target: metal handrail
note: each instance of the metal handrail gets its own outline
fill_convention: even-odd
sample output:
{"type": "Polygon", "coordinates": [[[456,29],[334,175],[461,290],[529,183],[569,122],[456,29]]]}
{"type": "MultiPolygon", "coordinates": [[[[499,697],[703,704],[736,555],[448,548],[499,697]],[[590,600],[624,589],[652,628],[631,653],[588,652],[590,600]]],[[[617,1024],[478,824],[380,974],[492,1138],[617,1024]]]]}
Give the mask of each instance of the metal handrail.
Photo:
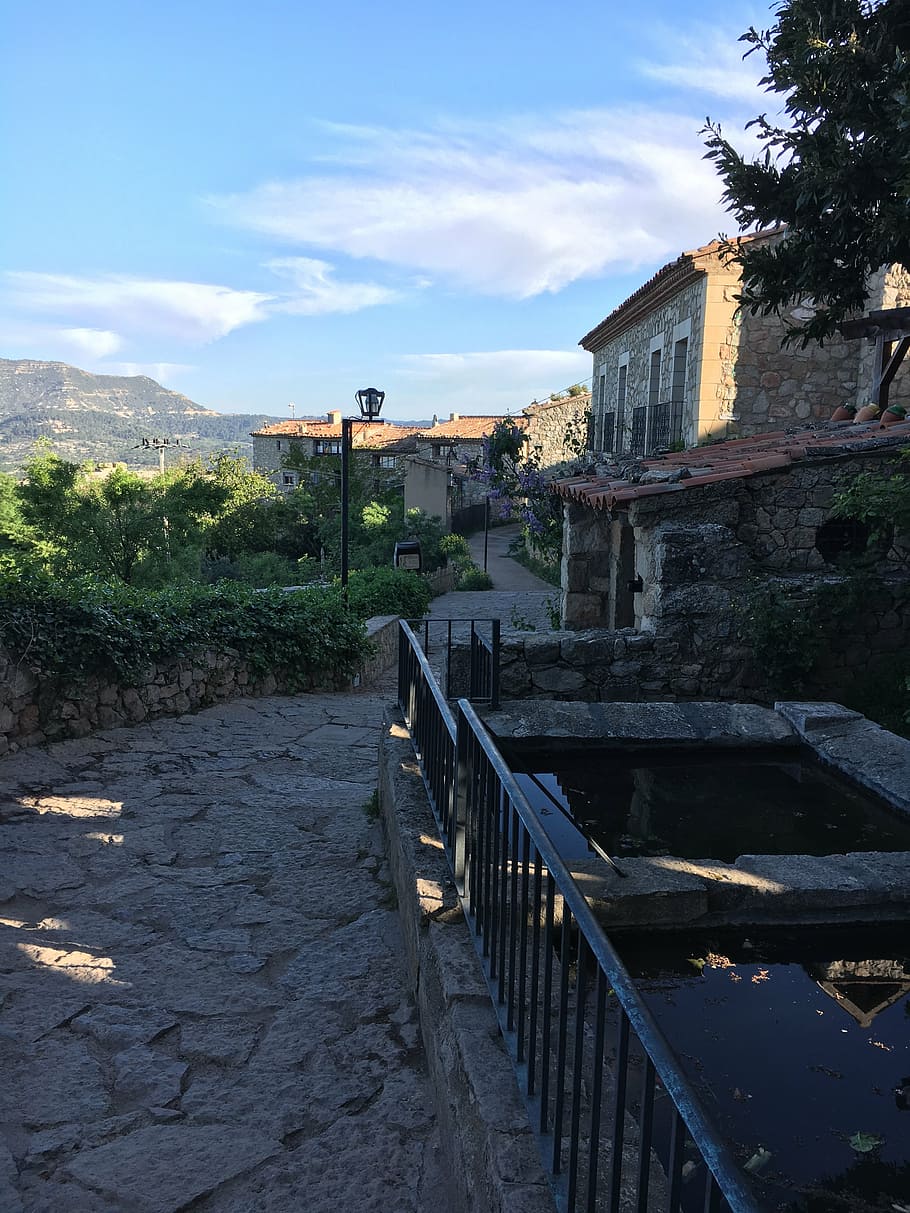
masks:
{"type": "Polygon", "coordinates": [[[655,1087],[658,1079],[674,1104],[667,1139],[666,1208],[674,1213],[693,1207],[682,1156],[687,1133],[706,1166],[704,1210],[760,1213],[755,1197],[584,896],[472,705],[462,698],[453,716],[413,631],[404,623],[400,633],[399,700],[412,734],[426,784],[489,988],[533,1123],[537,1122],[554,1192],[561,1209],[577,1209],[582,1181],[587,1180],[587,1210],[617,1212],[629,1197],[620,1190],[626,1174],[626,1121],[631,1114],[626,1069],[636,1039],[644,1053],[637,1164],[636,1208],[643,1213],[653,1208],[650,1184],[655,1087]],[[607,991],[613,990],[619,1003],[612,1124],[601,1132],[607,991]],[[612,1150],[608,1190],[598,1175],[601,1150],[612,1150]],[[586,1015],[589,981],[596,996],[593,1030],[586,1015]],[[587,1137],[582,1131],[583,1103],[589,1123],[587,1137]],[[557,893],[561,901],[561,922],[557,922],[557,893]],[[553,982],[552,965],[558,965],[558,982],[553,982]],[[587,1149],[587,1175],[580,1156],[587,1149]]]}
{"type": "MultiPolygon", "coordinates": [[[[671,1097],[702,1157],[713,1175],[728,1206],[735,1213],[758,1213],[758,1205],[738,1166],[683,1072],[673,1051],[643,1000],[585,897],[546,831],[542,819],[522,791],[509,767],[469,701],[458,700],[458,721],[459,733],[463,722],[484,752],[509,803],[519,816],[542,863],[562,897],[564,905],[590,950],[594,960],[606,976],[630,1023],[653,1065],[655,1073],[671,1097]]],[[[470,855],[465,859],[468,885],[471,878],[471,859],[470,855]]],[[[461,880],[461,892],[465,892],[466,880],[461,880]]]]}

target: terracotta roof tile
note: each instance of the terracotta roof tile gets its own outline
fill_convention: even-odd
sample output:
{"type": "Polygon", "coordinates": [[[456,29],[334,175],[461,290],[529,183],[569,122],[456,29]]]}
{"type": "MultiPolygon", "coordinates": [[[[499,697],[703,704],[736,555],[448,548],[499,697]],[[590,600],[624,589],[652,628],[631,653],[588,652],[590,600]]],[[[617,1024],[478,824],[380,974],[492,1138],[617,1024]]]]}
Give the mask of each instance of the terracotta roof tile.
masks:
{"type": "MultiPolygon", "coordinates": [[[[433,426],[419,431],[419,436],[425,440],[462,440],[480,439],[490,434],[497,423],[507,419],[504,415],[480,415],[476,416],[463,416],[455,420],[440,422],[433,426]]],[[[517,428],[525,429],[528,423],[527,418],[519,415],[507,417],[517,428]]]]}
{"type": "Polygon", "coordinates": [[[728,480],[742,479],[766,472],[786,470],[796,463],[817,457],[847,456],[871,450],[892,450],[910,441],[910,423],[910,419],[884,428],[878,421],[858,424],[829,422],[788,432],[778,431],[748,438],[734,439],[638,461],[641,472],[682,473],[682,477],[670,480],[639,482],[637,478],[619,479],[614,475],[572,477],[553,482],[553,490],[563,498],[600,509],[610,509],[614,503],[626,503],[648,496],[666,494],[728,480]]]}
{"type": "MultiPolygon", "coordinates": [[[[352,431],[352,444],[353,448],[381,449],[406,441],[421,432],[419,427],[397,425],[387,422],[365,422],[355,421],[352,431]]],[[[255,431],[252,436],[300,438],[311,438],[321,440],[341,440],[342,424],[314,419],[301,418],[294,420],[278,422],[255,431]]]]}

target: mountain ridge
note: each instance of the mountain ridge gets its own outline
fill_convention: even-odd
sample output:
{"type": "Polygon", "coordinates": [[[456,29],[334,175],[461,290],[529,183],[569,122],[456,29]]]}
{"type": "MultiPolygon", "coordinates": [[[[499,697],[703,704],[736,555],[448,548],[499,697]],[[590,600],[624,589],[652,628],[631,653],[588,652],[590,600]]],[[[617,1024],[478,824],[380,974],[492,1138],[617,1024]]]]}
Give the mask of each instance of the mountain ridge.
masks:
{"type": "Polygon", "coordinates": [[[137,466],[156,466],[158,455],[142,448],[142,438],[167,437],[187,459],[235,447],[248,456],[252,450],[250,432],[279,418],[263,413],[224,414],[202,407],[183,394],[166,388],[148,376],[121,376],[89,373],[66,362],[0,358],[0,466],[7,470],[18,468],[29,458],[38,439],[47,438],[56,454],[75,461],[125,462],[137,466]]]}

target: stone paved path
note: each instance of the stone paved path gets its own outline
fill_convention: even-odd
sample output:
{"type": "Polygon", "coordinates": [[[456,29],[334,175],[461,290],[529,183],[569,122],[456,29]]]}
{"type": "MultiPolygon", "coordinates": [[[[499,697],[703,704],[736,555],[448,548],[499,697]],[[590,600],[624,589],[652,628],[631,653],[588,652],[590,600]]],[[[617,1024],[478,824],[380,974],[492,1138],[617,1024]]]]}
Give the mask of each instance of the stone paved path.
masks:
{"type": "Polygon", "coordinates": [[[384,863],[379,826],[363,808],[374,787],[382,695],[317,695],[240,701],[189,716],[22,752],[0,762],[0,1206],[3,1213],[310,1213],[446,1213],[448,1185],[442,1172],[415,1013],[400,972],[400,929],[384,863]]]}

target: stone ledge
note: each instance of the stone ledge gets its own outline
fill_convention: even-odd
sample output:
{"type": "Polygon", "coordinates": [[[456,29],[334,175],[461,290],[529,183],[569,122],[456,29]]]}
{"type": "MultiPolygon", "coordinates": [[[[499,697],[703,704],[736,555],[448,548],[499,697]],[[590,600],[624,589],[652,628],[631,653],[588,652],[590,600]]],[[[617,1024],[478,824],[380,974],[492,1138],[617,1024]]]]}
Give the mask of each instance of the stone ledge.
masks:
{"type": "Polygon", "coordinates": [[[406,970],[417,1004],[447,1165],[460,1190],[452,1195],[451,1213],[554,1213],[554,1202],[478,960],[444,854],[407,731],[397,712],[390,711],[382,731],[379,756],[379,795],[405,943],[406,970]]]}

